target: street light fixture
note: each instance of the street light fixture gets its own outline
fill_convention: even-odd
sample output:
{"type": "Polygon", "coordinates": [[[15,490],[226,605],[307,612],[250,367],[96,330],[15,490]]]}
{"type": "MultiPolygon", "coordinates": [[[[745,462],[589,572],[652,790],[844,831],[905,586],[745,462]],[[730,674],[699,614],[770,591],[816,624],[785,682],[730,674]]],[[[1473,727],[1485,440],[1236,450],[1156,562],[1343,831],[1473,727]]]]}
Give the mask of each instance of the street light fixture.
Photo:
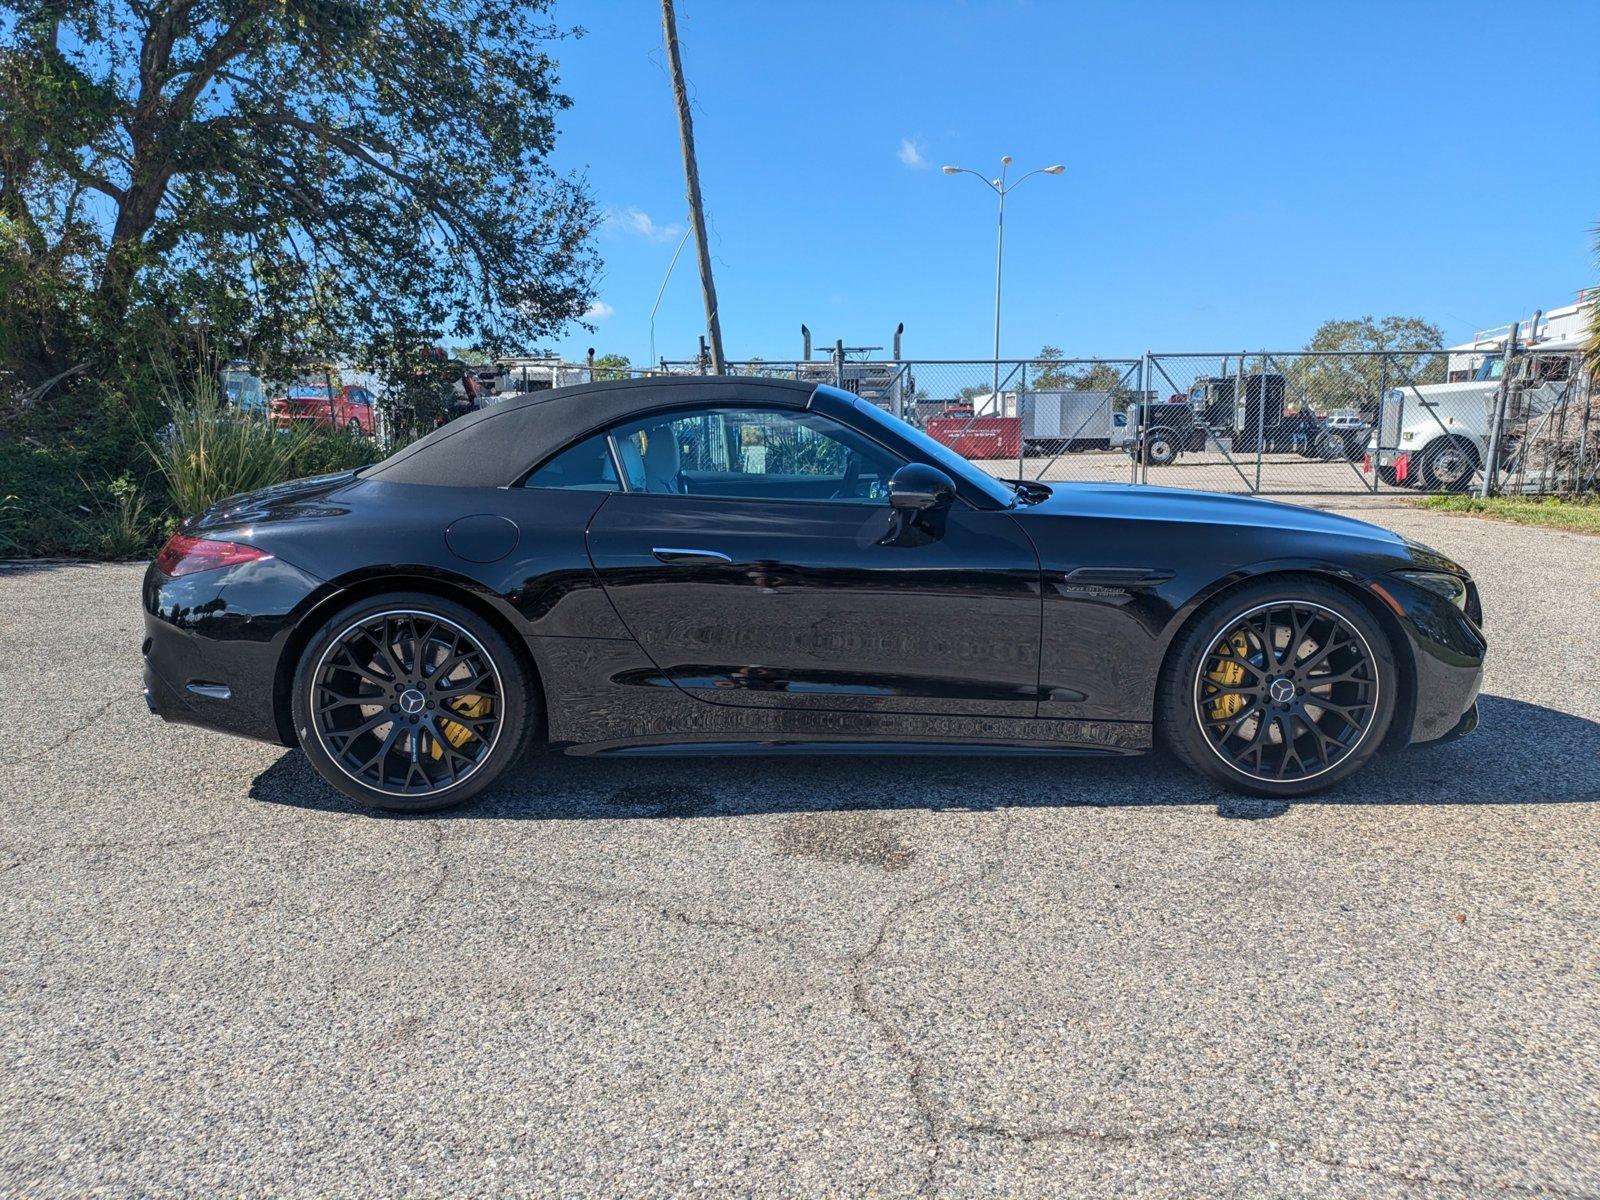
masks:
{"type": "Polygon", "coordinates": [[[1003,261],[1003,228],[1005,197],[1033,175],[1040,174],[1059,176],[1064,172],[1064,165],[1056,164],[1031,171],[1008,185],[1005,175],[1013,161],[1010,155],[1001,158],[1002,171],[1000,178],[992,180],[975,171],[962,167],[946,165],[941,168],[945,175],[970,174],[979,179],[997,193],[998,201],[994,316],[994,342],[993,403],[999,407],[999,375],[1001,312],[1001,288],[1003,261]]]}

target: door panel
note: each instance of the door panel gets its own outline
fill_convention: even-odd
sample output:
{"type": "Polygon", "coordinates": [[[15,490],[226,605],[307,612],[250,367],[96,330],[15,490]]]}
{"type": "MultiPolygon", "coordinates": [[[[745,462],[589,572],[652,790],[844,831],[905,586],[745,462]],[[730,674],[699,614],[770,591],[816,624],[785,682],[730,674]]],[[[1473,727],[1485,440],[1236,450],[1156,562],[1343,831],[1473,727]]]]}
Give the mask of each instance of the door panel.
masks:
{"type": "Polygon", "coordinates": [[[1036,712],[1041,609],[1038,560],[1030,542],[1008,514],[957,507],[912,530],[886,504],[734,499],[631,493],[610,496],[589,525],[590,556],[619,615],[661,673],[654,682],[676,685],[708,703],[850,710],[1031,716],[1036,712]]]}

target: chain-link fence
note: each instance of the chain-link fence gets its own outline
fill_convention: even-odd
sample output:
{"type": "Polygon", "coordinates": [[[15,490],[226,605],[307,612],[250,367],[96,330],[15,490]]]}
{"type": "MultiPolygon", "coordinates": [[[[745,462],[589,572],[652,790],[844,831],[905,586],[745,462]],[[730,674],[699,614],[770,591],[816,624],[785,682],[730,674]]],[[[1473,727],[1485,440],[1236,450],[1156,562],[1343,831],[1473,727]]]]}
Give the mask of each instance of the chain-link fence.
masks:
{"type": "MultiPolygon", "coordinates": [[[[846,358],[729,362],[728,373],[800,380],[844,388],[902,417],[998,477],[1051,481],[1137,482],[1240,493],[1319,494],[1483,490],[1537,494],[1595,490],[1600,478],[1600,409],[1581,352],[1535,348],[1518,350],[1342,352],[1153,353],[1131,359],[854,361],[846,358]]],[[[662,363],[657,373],[704,373],[705,360],[662,363]]]]}

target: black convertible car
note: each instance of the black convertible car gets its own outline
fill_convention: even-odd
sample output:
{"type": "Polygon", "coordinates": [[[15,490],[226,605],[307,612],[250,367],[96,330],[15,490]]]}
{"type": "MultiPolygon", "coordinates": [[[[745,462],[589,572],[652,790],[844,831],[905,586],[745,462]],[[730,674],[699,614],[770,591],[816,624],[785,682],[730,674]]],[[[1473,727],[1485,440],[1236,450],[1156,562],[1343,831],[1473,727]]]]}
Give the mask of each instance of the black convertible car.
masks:
{"type": "Polygon", "coordinates": [[[231,498],[179,530],[144,580],[146,699],[161,717],[301,747],[326,781],[367,806],[413,811],[457,803],[484,789],[537,739],[573,754],[1016,751],[1119,755],[1148,751],[1158,734],[1183,761],[1229,788],[1276,797],[1302,796],[1351,774],[1379,750],[1458,736],[1473,729],[1484,648],[1478,593],[1464,570],[1442,555],[1359,520],[1254,499],[1148,487],[1000,482],[874,405],[827,386],[730,377],[633,380],[543,392],[476,412],[370,467],[231,498]]]}

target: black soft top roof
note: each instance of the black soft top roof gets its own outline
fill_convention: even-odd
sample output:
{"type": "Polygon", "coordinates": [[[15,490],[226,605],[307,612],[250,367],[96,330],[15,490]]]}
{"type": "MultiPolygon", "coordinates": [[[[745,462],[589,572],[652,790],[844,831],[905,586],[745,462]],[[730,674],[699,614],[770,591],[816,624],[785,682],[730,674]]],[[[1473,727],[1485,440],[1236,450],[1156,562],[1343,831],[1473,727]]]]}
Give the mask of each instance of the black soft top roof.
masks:
{"type": "Polygon", "coordinates": [[[785,380],[731,376],[661,376],[574,386],[525,395],[482,409],[443,427],[362,472],[362,477],[388,482],[457,486],[506,487],[553,452],[591,432],[662,407],[702,403],[752,403],[804,409],[817,388],[815,384],[785,380]]]}

